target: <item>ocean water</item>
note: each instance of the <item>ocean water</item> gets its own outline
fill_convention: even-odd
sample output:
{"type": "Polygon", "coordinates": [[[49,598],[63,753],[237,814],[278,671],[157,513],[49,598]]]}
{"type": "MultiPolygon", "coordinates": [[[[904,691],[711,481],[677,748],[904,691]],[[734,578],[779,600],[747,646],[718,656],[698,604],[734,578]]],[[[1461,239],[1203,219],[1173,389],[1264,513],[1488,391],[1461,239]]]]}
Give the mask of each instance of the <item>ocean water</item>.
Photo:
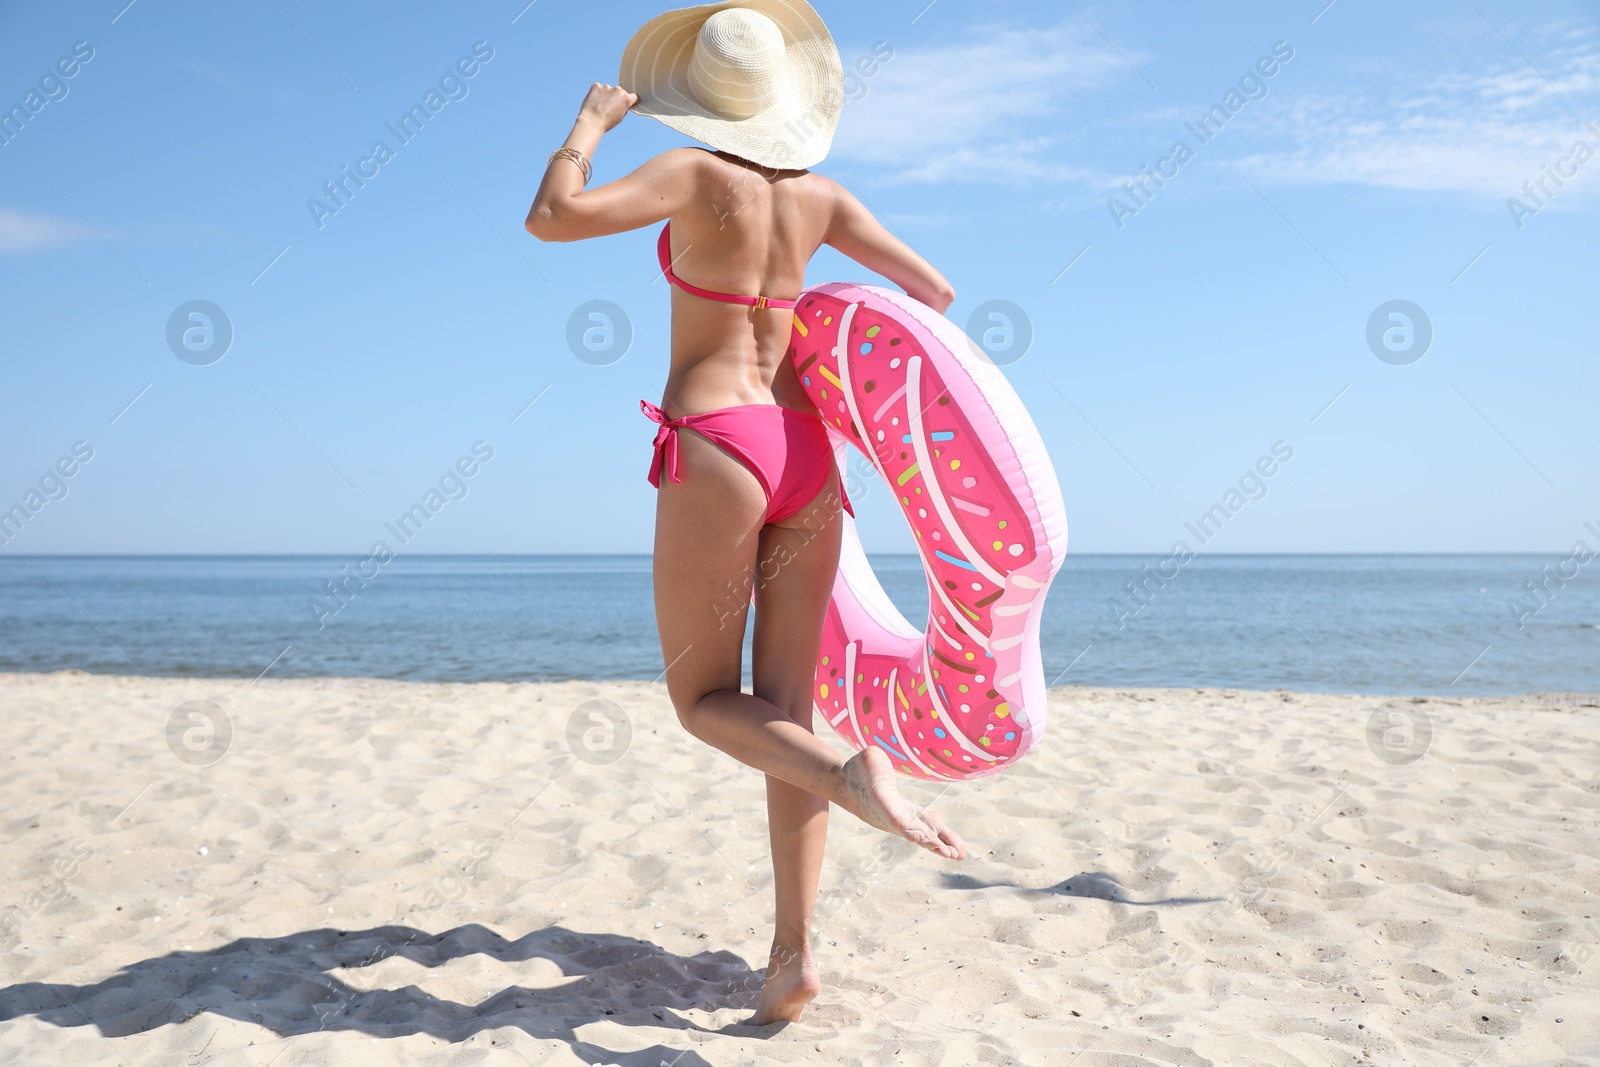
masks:
{"type": "MultiPolygon", "coordinates": [[[[341,579],[351,557],[11,557],[0,557],[0,669],[208,677],[341,676],[443,681],[659,678],[663,665],[653,617],[648,556],[405,556],[392,561],[342,605],[326,597],[325,582],[341,579]]],[[[1323,556],[1201,556],[1176,570],[1160,556],[1070,555],[1048,596],[1041,630],[1047,683],[1113,686],[1202,686],[1396,694],[1496,695],[1551,691],[1600,692],[1600,559],[1579,568],[1559,555],[1323,556]]],[[[926,593],[918,560],[910,555],[872,557],[885,588],[913,623],[926,622],[926,593]]]]}

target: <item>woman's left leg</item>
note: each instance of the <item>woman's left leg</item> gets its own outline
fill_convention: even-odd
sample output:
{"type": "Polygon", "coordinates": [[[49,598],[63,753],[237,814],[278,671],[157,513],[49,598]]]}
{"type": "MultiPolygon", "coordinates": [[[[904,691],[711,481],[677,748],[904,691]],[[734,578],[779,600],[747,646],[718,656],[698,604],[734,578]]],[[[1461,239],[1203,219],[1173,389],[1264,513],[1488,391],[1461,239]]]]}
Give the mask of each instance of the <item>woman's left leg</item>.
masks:
{"type": "MultiPolygon", "coordinates": [[[[831,593],[839,557],[841,526],[836,474],[815,501],[792,518],[764,527],[760,539],[752,665],[754,694],[783,710],[794,722],[810,732],[813,728],[812,691],[824,614],[831,593]]],[[[796,1019],[821,987],[809,942],[827,831],[828,801],[768,774],[766,781],[769,830],[774,876],[775,928],[766,980],[753,1022],[761,1024],[796,1019]]]]}

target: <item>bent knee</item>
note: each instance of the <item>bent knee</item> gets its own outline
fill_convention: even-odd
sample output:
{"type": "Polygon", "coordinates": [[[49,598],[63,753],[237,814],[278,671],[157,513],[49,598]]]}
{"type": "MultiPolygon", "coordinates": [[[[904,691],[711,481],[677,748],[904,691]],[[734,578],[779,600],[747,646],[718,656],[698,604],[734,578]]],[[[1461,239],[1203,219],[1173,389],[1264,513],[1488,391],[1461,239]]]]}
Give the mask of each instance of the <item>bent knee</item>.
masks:
{"type": "Polygon", "coordinates": [[[695,710],[698,701],[691,703],[674,703],[678,721],[685,731],[694,736],[699,737],[700,735],[696,727],[698,717],[695,710]]]}
{"type": "Polygon", "coordinates": [[[696,708],[700,699],[700,695],[684,696],[677,693],[671,693],[671,699],[679,723],[689,734],[695,734],[694,723],[696,719],[696,708]]]}
{"type": "Polygon", "coordinates": [[[706,709],[705,703],[707,699],[727,690],[720,688],[706,690],[695,689],[675,691],[668,689],[680,725],[693,736],[703,739],[704,720],[706,709]]]}

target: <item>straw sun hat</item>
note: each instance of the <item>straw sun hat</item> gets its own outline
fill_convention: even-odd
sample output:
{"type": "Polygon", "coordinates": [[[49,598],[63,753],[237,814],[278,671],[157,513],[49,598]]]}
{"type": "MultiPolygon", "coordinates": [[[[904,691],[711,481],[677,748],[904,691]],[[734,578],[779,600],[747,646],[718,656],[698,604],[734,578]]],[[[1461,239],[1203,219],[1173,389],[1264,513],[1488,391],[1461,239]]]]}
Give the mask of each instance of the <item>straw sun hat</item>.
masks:
{"type": "Polygon", "coordinates": [[[807,169],[826,157],[843,106],[843,68],[835,44],[817,12],[803,0],[729,0],[666,12],[650,21],[633,36],[624,50],[618,84],[640,98],[632,109],[711,146],[770,168],[807,169]]]}

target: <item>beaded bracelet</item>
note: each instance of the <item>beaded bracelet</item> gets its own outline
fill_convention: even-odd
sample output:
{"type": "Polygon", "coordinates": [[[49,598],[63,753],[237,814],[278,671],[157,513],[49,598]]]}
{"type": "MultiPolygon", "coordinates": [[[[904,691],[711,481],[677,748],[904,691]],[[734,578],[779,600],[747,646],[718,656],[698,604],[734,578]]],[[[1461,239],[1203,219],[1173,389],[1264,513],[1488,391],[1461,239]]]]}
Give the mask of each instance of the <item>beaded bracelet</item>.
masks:
{"type": "Polygon", "coordinates": [[[563,146],[551,154],[547,161],[547,167],[552,164],[558,158],[567,159],[579,167],[583,177],[583,182],[586,186],[592,174],[592,168],[589,162],[581,152],[569,147],[563,146]]]}

